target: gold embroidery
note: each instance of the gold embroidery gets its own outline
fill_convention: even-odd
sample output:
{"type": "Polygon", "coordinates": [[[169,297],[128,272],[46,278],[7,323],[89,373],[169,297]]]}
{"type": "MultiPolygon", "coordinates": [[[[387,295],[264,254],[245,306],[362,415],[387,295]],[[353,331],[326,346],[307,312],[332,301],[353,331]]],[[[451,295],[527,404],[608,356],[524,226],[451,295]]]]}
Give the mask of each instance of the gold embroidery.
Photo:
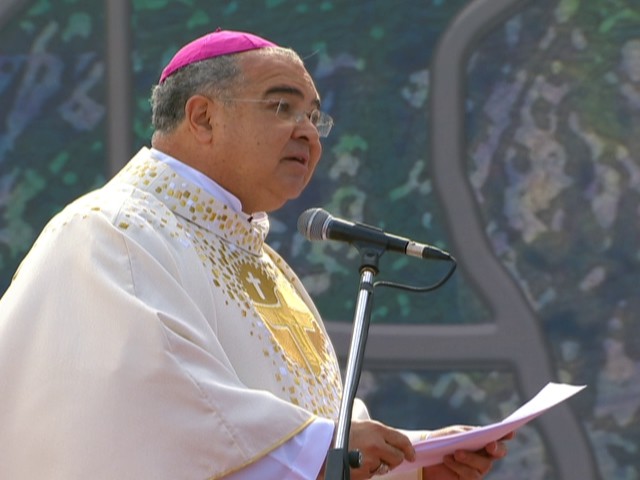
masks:
{"type": "Polygon", "coordinates": [[[308,307],[302,300],[294,286],[297,281],[283,260],[264,254],[263,245],[268,229],[257,227],[195,186],[185,181],[163,164],[142,155],[132,160],[118,178],[118,182],[131,184],[141,190],[145,200],[151,208],[140,211],[137,203],[124,210],[117,222],[123,221],[122,228],[139,224],[124,216],[131,213],[135,219],[144,218],[147,225],[155,225],[170,241],[177,240],[181,248],[193,247],[210,277],[211,286],[221,303],[215,307],[226,313],[220,321],[242,323],[237,328],[246,327],[246,334],[264,362],[260,368],[270,368],[270,378],[256,379],[241,377],[249,385],[255,383],[284,399],[296,403],[318,415],[332,418],[337,416],[341,391],[340,375],[333,350],[320,325],[308,307]]]}
{"type": "Polygon", "coordinates": [[[319,375],[323,365],[327,360],[325,338],[313,316],[286,279],[279,274],[275,282],[266,272],[255,266],[244,263],[240,265],[240,279],[267,327],[273,336],[279,347],[284,351],[288,358],[315,375],[319,375]]]}

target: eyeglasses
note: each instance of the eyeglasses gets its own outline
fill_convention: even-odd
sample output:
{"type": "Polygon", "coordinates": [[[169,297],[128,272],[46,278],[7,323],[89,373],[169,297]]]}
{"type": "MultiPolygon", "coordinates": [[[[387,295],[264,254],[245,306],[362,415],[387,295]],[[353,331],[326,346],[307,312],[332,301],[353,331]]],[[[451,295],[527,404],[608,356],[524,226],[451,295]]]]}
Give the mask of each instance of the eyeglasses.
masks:
{"type": "Polygon", "coordinates": [[[319,137],[327,137],[330,132],[334,122],[331,116],[326,113],[316,109],[308,111],[297,109],[288,101],[282,98],[277,100],[273,99],[252,99],[224,98],[225,101],[260,103],[267,104],[270,109],[274,111],[276,117],[282,120],[298,124],[306,117],[317,130],[319,137]]]}

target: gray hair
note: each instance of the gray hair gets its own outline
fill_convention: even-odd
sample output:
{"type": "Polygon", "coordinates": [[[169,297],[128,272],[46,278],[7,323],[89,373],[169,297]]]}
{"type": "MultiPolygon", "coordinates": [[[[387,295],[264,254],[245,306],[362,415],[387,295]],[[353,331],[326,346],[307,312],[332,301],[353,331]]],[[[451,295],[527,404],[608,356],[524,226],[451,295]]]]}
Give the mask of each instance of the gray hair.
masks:
{"type": "Polygon", "coordinates": [[[184,110],[187,100],[194,95],[205,93],[215,97],[231,89],[233,84],[239,83],[241,72],[236,55],[225,55],[201,61],[185,66],[168,77],[161,83],[153,87],[150,101],[152,109],[152,125],[157,132],[167,133],[174,129],[184,117],[184,110]]]}
{"type": "MultiPolygon", "coordinates": [[[[208,59],[185,66],[168,77],[161,84],[155,85],[152,89],[150,101],[152,109],[152,125],[157,133],[170,133],[184,118],[184,110],[187,100],[195,94],[204,94],[216,98],[232,97],[234,90],[244,82],[244,76],[238,61],[238,54],[231,54],[208,59]]],[[[283,55],[295,61],[302,63],[301,59],[296,52],[288,48],[276,47],[260,48],[261,53],[283,55]]]]}

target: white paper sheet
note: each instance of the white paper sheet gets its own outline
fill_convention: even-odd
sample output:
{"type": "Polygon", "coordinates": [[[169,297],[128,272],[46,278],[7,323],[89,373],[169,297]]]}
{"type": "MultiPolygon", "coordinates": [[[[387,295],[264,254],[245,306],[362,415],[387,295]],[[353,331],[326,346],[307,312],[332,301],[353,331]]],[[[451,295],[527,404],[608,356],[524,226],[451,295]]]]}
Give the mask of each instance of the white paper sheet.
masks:
{"type": "Polygon", "coordinates": [[[414,444],[416,452],[416,461],[411,463],[405,461],[394,469],[395,473],[441,463],[444,456],[450,454],[459,449],[474,451],[482,448],[489,443],[499,439],[539,416],[547,410],[574,395],[586,387],[554,383],[548,383],[538,394],[512,414],[500,422],[481,427],[465,432],[421,441],[414,444]]]}

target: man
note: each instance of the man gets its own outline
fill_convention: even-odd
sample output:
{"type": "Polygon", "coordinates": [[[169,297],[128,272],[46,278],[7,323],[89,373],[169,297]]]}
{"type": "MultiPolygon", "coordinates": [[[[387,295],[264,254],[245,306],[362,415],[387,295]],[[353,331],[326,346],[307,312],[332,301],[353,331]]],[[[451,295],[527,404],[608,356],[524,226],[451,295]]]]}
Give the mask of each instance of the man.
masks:
{"type": "MultiPolygon", "coordinates": [[[[152,96],[154,132],[151,149],[143,148],[118,175],[104,187],[73,202],[49,223],[20,267],[0,306],[0,471],[2,478],[209,479],[295,479],[322,478],[326,454],[330,447],[341,394],[341,381],[335,354],[314,305],[290,267],[263,242],[268,230],[267,214],[303,192],[321,156],[320,136],[327,136],[333,121],[321,111],[318,91],[298,55],[247,32],[217,31],[184,46],[165,68],[152,96]]],[[[363,465],[350,473],[355,480],[383,474],[415,456],[410,439],[400,432],[369,419],[362,404],[357,405],[349,446],[363,452],[363,465]]],[[[439,465],[393,478],[480,479],[490,468],[493,460],[506,454],[503,442],[494,442],[480,452],[458,452],[439,465]]],[[[432,433],[438,435],[457,430],[453,428],[432,433]]]]}

